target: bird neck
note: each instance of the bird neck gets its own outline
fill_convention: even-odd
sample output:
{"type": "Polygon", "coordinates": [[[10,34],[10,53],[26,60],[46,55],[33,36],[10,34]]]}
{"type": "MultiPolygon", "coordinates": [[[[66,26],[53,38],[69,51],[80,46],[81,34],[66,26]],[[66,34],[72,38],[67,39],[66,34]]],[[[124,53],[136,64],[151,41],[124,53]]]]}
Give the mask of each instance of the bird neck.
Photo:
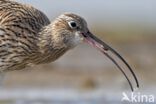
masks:
{"type": "Polygon", "coordinates": [[[54,24],[49,24],[49,25],[42,28],[40,33],[39,34],[39,42],[38,46],[41,47],[39,48],[43,50],[41,51],[50,51],[55,49],[68,48],[66,44],[64,42],[63,36],[62,38],[59,33],[54,30],[52,25],[54,24]]]}
{"type": "Polygon", "coordinates": [[[39,64],[40,63],[45,63],[50,62],[55,60],[61,56],[68,50],[69,50],[67,46],[64,43],[62,38],[60,38],[58,34],[56,34],[52,28],[52,24],[49,24],[49,25],[42,28],[41,32],[39,32],[39,41],[38,43],[40,56],[39,57],[43,58],[38,60],[40,60],[39,64]]]}

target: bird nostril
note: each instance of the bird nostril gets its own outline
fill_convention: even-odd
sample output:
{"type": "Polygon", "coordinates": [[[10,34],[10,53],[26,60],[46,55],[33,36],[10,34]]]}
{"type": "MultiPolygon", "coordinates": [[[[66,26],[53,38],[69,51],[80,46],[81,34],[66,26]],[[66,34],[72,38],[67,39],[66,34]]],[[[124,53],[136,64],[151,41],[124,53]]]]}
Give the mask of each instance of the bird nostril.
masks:
{"type": "Polygon", "coordinates": [[[86,38],[87,37],[84,33],[84,37],[86,38]]]}
{"type": "Polygon", "coordinates": [[[89,30],[88,32],[87,30],[87,34],[90,34],[89,30]]]}
{"type": "Polygon", "coordinates": [[[82,34],[86,39],[87,35],[86,34],[82,33],[82,34]]]}

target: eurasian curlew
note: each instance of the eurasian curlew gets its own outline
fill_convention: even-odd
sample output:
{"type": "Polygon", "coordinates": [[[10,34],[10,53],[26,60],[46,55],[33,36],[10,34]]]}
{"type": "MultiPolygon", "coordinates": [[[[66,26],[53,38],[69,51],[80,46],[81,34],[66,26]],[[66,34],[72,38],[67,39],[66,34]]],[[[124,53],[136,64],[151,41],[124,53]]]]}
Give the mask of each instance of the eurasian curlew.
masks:
{"type": "Polygon", "coordinates": [[[46,15],[39,10],[29,5],[22,4],[14,1],[6,0],[0,0],[0,71],[3,72],[14,70],[19,70],[24,68],[28,66],[41,64],[48,63],[54,61],[64,54],[64,53],[78,45],[78,44],[82,42],[86,42],[95,47],[98,49],[110,59],[112,60],[115,65],[119,68],[126,78],[132,90],[133,90],[133,87],[131,82],[128,77],[124,71],[119,65],[116,60],[114,60],[107,52],[111,52],[117,56],[127,67],[130,71],[133,76],[136,83],[136,86],[139,87],[138,81],[134,73],[131,68],[125,60],[113,49],[105,43],[96,37],[91,33],[87,27],[87,24],[85,20],[81,17],[75,14],[71,13],[65,13],[56,18],[54,21],[50,22],[46,15]]]}

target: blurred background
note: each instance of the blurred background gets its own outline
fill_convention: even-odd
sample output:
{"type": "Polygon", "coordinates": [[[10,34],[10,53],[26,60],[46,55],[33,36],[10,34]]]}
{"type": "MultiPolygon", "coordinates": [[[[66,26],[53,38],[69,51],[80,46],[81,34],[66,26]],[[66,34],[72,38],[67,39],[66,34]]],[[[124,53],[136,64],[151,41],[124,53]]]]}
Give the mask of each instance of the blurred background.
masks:
{"type": "MultiPolygon", "coordinates": [[[[0,104],[129,104],[129,102],[122,102],[121,100],[123,96],[122,93],[125,92],[130,93],[130,89],[128,84],[126,80],[120,71],[116,68],[114,64],[98,51],[86,44],[82,44],[74,49],[68,52],[62,57],[57,61],[47,65],[36,66],[32,68],[28,68],[24,70],[18,71],[9,72],[5,78],[5,81],[2,88],[0,90],[0,104]]],[[[129,63],[132,67],[137,75],[140,83],[140,89],[137,91],[142,94],[148,94],[156,96],[156,27],[156,0],[39,0],[16,0],[23,3],[30,4],[44,12],[48,16],[50,20],[54,20],[59,14],[66,12],[72,12],[78,14],[86,19],[88,23],[90,30],[101,39],[118,51],[129,63]]],[[[147,102],[141,104],[148,104],[147,102]]]]}

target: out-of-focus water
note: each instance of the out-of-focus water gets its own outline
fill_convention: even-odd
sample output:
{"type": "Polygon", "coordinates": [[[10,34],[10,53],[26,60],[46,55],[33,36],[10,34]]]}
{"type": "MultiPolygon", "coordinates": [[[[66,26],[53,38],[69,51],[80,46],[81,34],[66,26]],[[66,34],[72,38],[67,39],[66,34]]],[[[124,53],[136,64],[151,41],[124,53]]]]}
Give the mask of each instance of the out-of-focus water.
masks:
{"type": "Polygon", "coordinates": [[[114,104],[118,104],[117,102],[121,103],[120,98],[121,97],[123,96],[118,96],[118,94],[117,93],[111,94],[112,93],[107,94],[107,96],[104,92],[106,91],[98,90],[88,92],[84,91],[84,92],[74,90],[62,89],[49,90],[37,89],[22,89],[6,90],[2,89],[4,90],[0,90],[0,96],[4,96],[0,98],[0,100],[7,101],[8,101],[8,104],[101,104],[107,103],[114,104]],[[116,98],[114,98],[112,100],[112,95],[116,98]],[[10,103],[9,102],[10,100],[10,103]]]}
{"type": "MultiPolygon", "coordinates": [[[[126,101],[122,102],[121,100],[123,96],[122,94],[125,90],[125,92],[130,93],[130,89],[127,82],[121,73],[120,74],[111,62],[105,59],[102,54],[98,53],[96,50],[85,45],[79,47],[68,53],[56,62],[52,64],[36,67],[34,67],[32,71],[22,71],[12,72],[7,75],[5,84],[0,90],[0,104],[129,104],[131,103],[126,101]]],[[[124,53],[125,58],[129,60],[135,71],[139,79],[140,85],[139,93],[144,94],[150,94],[156,96],[155,88],[156,86],[155,79],[156,81],[155,72],[155,55],[156,49],[153,45],[149,44],[133,44],[129,45],[122,45],[118,46],[122,49],[117,49],[124,53]]],[[[151,104],[147,102],[144,102],[140,104],[151,104]]]]}
{"type": "MultiPolygon", "coordinates": [[[[104,90],[100,90],[86,91],[81,91],[69,89],[52,89],[30,89],[1,89],[0,92],[0,104],[130,104],[131,102],[126,101],[122,101],[123,96],[122,93],[124,92],[115,91],[117,92],[112,92],[104,90]]],[[[141,104],[152,104],[149,102],[141,102],[141,104]]],[[[133,102],[136,104],[140,104],[140,102],[133,102]]],[[[130,92],[126,92],[128,96],[130,93],[130,92]]],[[[148,93],[150,92],[146,93],[141,92],[144,94],[150,94],[148,93]]],[[[151,94],[156,95],[156,93],[152,92],[154,93],[151,94]]],[[[156,103],[151,103],[154,104],[156,103]]]]}

